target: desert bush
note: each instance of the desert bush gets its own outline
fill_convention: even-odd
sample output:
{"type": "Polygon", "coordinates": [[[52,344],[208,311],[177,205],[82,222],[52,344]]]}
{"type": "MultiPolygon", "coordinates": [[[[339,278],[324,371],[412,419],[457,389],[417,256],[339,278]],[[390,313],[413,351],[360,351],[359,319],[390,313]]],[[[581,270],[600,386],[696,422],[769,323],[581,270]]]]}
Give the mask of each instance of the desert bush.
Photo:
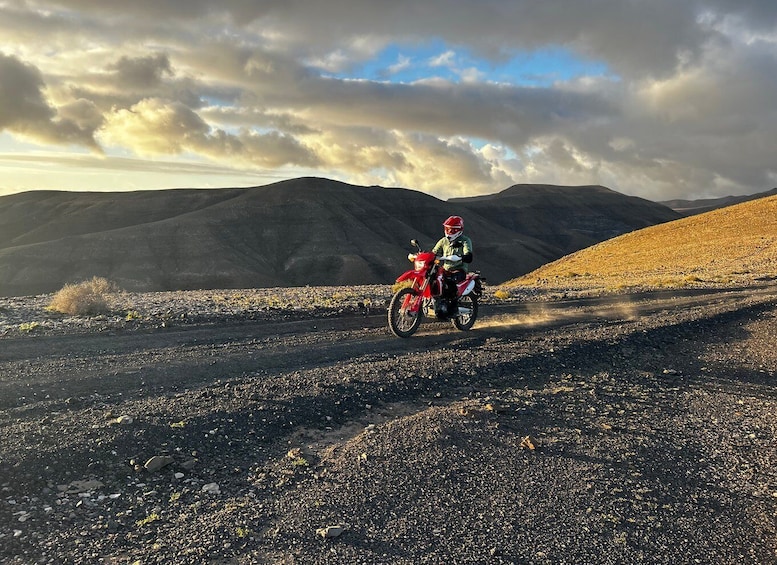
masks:
{"type": "Polygon", "coordinates": [[[28,333],[32,332],[40,326],[41,325],[37,322],[32,321],[34,322],[29,322],[23,323],[19,325],[19,331],[26,333],[28,333]]]}
{"type": "Polygon", "coordinates": [[[494,297],[501,300],[505,300],[509,298],[511,294],[507,291],[502,289],[499,289],[494,292],[494,297]]]}
{"type": "Polygon", "coordinates": [[[54,295],[48,309],[53,311],[71,315],[95,315],[109,312],[113,295],[121,291],[116,285],[104,278],[95,276],[91,279],[77,284],[67,284],[54,295]]]}
{"type": "Polygon", "coordinates": [[[394,294],[403,288],[412,286],[412,281],[402,281],[400,282],[396,282],[392,285],[391,289],[391,293],[394,294]]]}

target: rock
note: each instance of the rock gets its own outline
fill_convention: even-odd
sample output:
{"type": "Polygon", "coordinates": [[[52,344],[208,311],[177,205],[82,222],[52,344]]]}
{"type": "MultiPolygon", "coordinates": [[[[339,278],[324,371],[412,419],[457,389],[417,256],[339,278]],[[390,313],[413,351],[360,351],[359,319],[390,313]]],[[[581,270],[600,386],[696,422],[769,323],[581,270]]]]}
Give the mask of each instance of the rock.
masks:
{"type": "Polygon", "coordinates": [[[119,417],[109,421],[109,425],[129,425],[133,423],[134,419],[130,416],[126,415],[123,415],[119,417]]]}
{"type": "Polygon", "coordinates": [[[102,487],[103,483],[97,480],[82,480],[80,481],[73,481],[67,485],[58,485],[58,490],[65,494],[77,494],[89,492],[102,487]]]}
{"type": "Polygon", "coordinates": [[[154,456],[147,461],[144,465],[145,469],[150,472],[155,472],[161,469],[170,464],[174,463],[174,458],[170,456],[154,456]]]}
{"type": "Polygon", "coordinates": [[[526,449],[535,450],[538,444],[537,440],[533,438],[533,437],[529,435],[524,437],[521,442],[520,447],[526,449]]]}
{"type": "Polygon", "coordinates": [[[204,493],[217,495],[221,494],[220,488],[218,484],[214,482],[215,483],[210,483],[203,485],[201,491],[204,493]]]}
{"type": "Polygon", "coordinates": [[[188,471],[192,469],[196,466],[197,460],[192,458],[185,461],[180,465],[183,469],[188,471]]]}
{"type": "Polygon", "coordinates": [[[22,511],[14,514],[18,516],[18,521],[24,523],[22,522],[26,522],[29,519],[30,515],[28,511],[22,511]]]}
{"type": "Polygon", "coordinates": [[[324,538],[335,538],[339,536],[346,531],[347,527],[346,525],[330,525],[316,530],[316,534],[324,538]]]}

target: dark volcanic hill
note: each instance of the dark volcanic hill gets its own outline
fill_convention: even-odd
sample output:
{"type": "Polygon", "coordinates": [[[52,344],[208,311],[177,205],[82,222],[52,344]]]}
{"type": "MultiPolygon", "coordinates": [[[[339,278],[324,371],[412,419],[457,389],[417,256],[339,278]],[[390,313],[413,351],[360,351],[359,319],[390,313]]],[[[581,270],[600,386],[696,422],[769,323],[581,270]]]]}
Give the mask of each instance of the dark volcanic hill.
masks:
{"type": "Polygon", "coordinates": [[[519,184],[493,195],[450,200],[450,202],[461,203],[493,223],[507,229],[548,243],[559,249],[561,256],[616,236],[638,229],[680,218],[679,214],[662,205],[640,198],[627,196],[601,186],[580,186],[570,187],[547,185],[533,185],[519,184]]]}
{"type": "Polygon", "coordinates": [[[413,190],[355,186],[320,178],[301,178],[262,187],[241,189],[144,191],[129,193],[28,192],[0,198],[0,295],[11,296],[52,292],[64,284],[98,276],[109,278],[127,290],[156,290],[391,283],[409,265],[406,258],[413,237],[429,248],[441,235],[441,222],[451,214],[465,215],[466,231],[475,240],[475,266],[492,282],[500,282],[528,272],[569,252],[624,232],[676,218],[675,213],[661,206],[603,189],[540,187],[529,191],[514,187],[493,196],[444,201],[413,190]]]}

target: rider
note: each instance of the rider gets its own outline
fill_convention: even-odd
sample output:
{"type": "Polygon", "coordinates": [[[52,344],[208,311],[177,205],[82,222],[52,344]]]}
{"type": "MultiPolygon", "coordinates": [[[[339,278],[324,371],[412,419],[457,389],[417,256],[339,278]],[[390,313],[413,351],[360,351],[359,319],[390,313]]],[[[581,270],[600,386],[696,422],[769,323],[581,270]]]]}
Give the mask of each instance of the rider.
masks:
{"type": "MultiPolygon", "coordinates": [[[[438,241],[432,250],[436,254],[444,257],[443,266],[446,281],[453,283],[458,283],[464,280],[473,257],[473,247],[471,239],[463,233],[463,218],[454,215],[449,217],[443,224],[445,236],[438,241]]],[[[451,297],[456,297],[455,284],[449,284],[446,294],[450,293],[451,297]]]]}

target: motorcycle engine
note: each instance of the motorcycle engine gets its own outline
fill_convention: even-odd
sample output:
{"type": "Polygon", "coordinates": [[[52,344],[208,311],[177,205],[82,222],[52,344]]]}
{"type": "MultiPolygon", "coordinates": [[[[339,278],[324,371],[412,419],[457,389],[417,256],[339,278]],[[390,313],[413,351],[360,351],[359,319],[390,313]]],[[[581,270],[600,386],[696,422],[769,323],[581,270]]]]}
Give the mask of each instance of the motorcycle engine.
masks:
{"type": "Polygon", "coordinates": [[[450,300],[439,298],[435,300],[435,316],[439,319],[444,319],[450,316],[451,308],[451,304],[450,300]]]}

